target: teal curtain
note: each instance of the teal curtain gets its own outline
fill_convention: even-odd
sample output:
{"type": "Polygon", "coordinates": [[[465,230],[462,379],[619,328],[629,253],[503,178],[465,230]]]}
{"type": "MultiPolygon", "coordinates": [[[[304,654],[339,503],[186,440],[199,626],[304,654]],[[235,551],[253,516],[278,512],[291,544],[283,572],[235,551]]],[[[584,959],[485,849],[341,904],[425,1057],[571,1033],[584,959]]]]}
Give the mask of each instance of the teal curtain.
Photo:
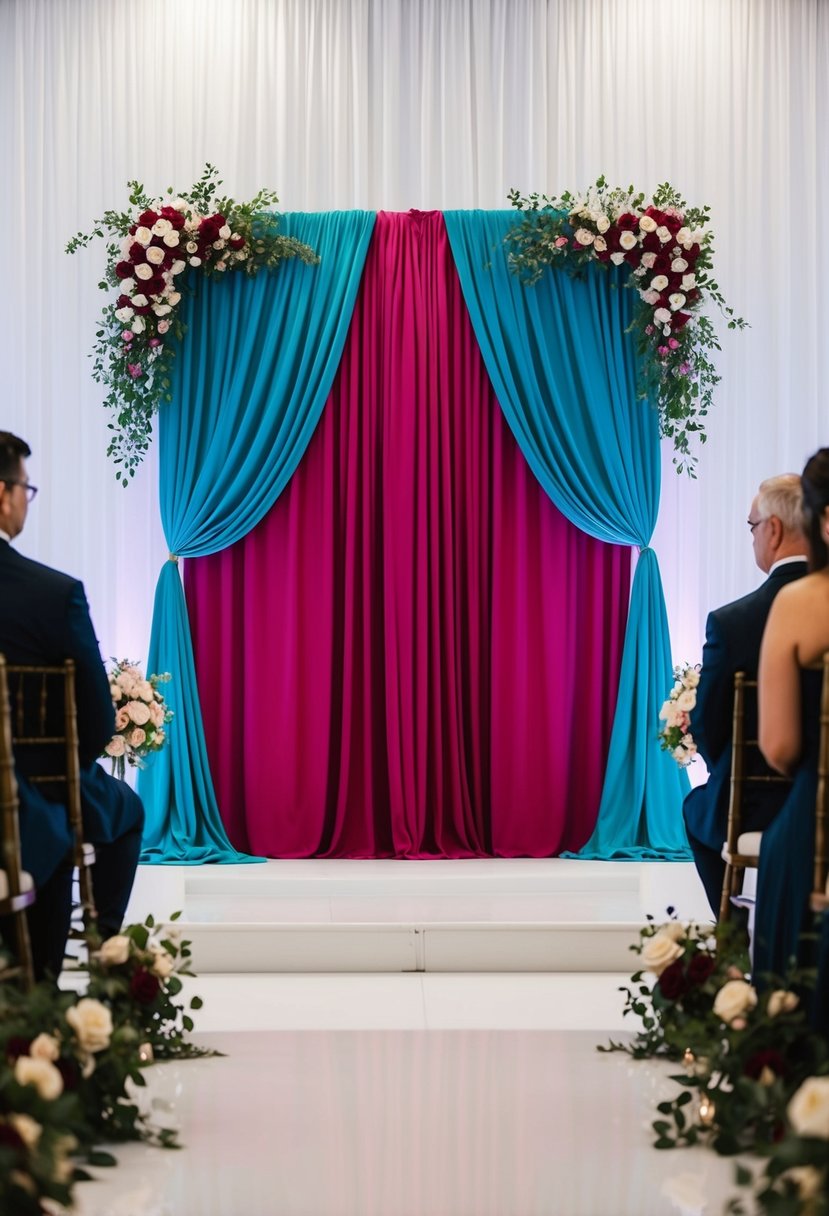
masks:
{"type": "Polygon", "coordinates": [[[601,802],[595,831],[578,856],[597,859],[690,859],[681,812],[688,777],[658,745],[658,710],[671,684],[672,668],[666,612],[657,558],[648,546],[656,521],[660,491],[660,452],[657,414],[648,402],[636,399],[637,361],[633,342],[625,332],[631,320],[632,292],[621,289],[623,270],[590,267],[578,279],[563,271],[547,273],[531,288],[509,271],[504,238],[517,221],[515,212],[454,211],[445,213],[446,225],[466,304],[497,398],[520,447],[543,488],[567,518],[592,535],[609,542],[640,546],[641,553],[634,576],[617,703],[601,802]]]}
{"type": "Polygon", "coordinates": [[[375,218],[373,211],[284,215],[281,230],[314,247],[321,259],[316,267],[294,260],[251,279],[237,271],[225,280],[204,281],[183,308],[188,333],[177,354],[172,401],[159,412],[160,497],[162,522],[171,557],[159,575],[147,670],[174,674],[164,693],[175,716],[169,727],[170,743],[140,775],[139,789],[147,811],[143,862],[189,864],[258,860],[236,852],[228,841],[216,802],[206,751],[188,620],[177,558],[212,554],[234,543],[258,524],[274,503],[301,460],[329,395],[348,331],[375,218]]]}

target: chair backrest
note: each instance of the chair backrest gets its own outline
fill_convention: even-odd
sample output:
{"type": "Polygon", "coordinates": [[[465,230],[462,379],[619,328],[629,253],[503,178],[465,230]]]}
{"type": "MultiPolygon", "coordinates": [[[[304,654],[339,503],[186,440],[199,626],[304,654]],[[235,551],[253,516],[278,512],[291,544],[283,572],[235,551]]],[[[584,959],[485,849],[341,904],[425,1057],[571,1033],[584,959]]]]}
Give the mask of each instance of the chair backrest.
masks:
{"type": "Polygon", "coordinates": [[[61,665],[7,665],[7,698],[10,709],[12,746],[19,768],[31,783],[42,787],[46,797],[56,798],[64,803],[75,840],[77,853],[81,850],[83,837],[74,660],[68,659],[61,665]]]}
{"type": "Polygon", "coordinates": [[[9,892],[13,895],[20,893],[21,857],[19,823],[19,807],[18,788],[15,774],[6,662],[0,654],[0,829],[2,833],[2,860],[0,867],[7,873],[9,892]]]}
{"type": "Polygon", "coordinates": [[[827,856],[827,804],[829,800],[829,650],[823,656],[823,671],[820,713],[820,728],[817,773],[815,855],[813,888],[815,893],[822,896],[826,895],[827,871],[829,860],[827,856]]]}
{"type": "Polygon", "coordinates": [[[756,723],[757,680],[748,678],[743,671],[735,673],[732,725],[732,747],[727,845],[730,853],[737,853],[737,841],[742,831],[742,810],[746,784],[772,785],[791,785],[791,779],[775,772],[768,766],[760,751],[757,738],[746,735],[747,718],[756,723]]]}

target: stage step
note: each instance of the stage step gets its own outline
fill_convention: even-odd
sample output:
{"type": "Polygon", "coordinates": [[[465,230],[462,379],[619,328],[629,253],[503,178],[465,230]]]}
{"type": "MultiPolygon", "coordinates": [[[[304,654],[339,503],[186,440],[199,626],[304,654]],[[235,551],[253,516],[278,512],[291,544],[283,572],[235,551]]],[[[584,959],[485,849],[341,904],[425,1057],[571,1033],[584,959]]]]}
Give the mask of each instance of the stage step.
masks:
{"type": "Polygon", "coordinates": [[[557,859],[493,859],[450,861],[271,861],[257,866],[141,867],[128,917],[141,920],[148,910],[161,919],[180,908],[182,931],[192,942],[196,973],[367,972],[630,972],[636,960],[629,950],[648,911],[661,920],[670,904],[686,919],[711,918],[692,865],[651,863],[596,863],[557,859]]]}

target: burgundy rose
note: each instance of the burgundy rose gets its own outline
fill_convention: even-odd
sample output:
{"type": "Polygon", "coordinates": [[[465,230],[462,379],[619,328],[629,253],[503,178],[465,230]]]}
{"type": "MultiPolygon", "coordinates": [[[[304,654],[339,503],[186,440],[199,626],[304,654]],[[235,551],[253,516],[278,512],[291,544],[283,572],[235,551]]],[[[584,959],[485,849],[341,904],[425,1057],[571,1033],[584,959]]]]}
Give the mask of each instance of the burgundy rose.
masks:
{"type": "Polygon", "coordinates": [[[116,305],[119,309],[127,307],[132,307],[132,298],[123,294],[117,298],[116,305]]]}
{"type": "Polygon", "coordinates": [[[686,299],[687,303],[691,304],[695,302],[699,299],[700,295],[699,290],[694,288],[686,293],[686,299]]]}
{"type": "Polygon", "coordinates": [[[159,217],[158,213],[153,210],[148,209],[139,216],[139,225],[151,228],[157,221],[159,217]]]}
{"type": "Polygon", "coordinates": [[[130,247],[129,252],[129,258],[134,265],[145,261],[146,257],[145,248],[138,242],[133,242],[130,247]]]}
{"type": "Polygon", "coordinates": [[[649,232],[645,234],[641,244],[642,249],[646,252],[659,253],[662,248],[661,242],[655,232],[649,232]]]}
{"type": "Polygon", "coordinates": [[[138,225],[134,224],[129,227],[128,231],[129,235],[134,236],[137,230],[137,226],[138,225]]]}
{"type": "Polygon", "coordinates": [[[629,213],[624,213],[616,219],[616,226],[619,231],[638,231],[639,219],[635,214],[629,213]]]}
{"type": "Polygon", "coordinates": [[[63,1080],[64,1088],[67,1092],[73,1092],[77,1089],[80,1078],[80,1073],[77,1065],[73,1060],[61,1057],[55,1062],[55,1066],[61,1074],[63,1080]]]}
{"type": "Polygon", "coordinates": [[[672,313],[671,321],[673,329],[678,330],[683,328],[691,318],[691,314],[679,311],[672,313]]]}
{"type": "Polygon", "coordinates": [[[595,252],[595,259],[602,262],[606,262],[610,260],[611,254],[609,250],[595,252]]]}
{"type": "MultiPolygon", "coordinates": [[[[244,237],[238,235],[231,238],[228,243],[233,250],[237,251],[243,248],[246,244],[244,237]]],[[[601,253],[595,255],[601,259],[601,253]]]]}
{"type": "Polygon", "coordinates": [[[159,295],[164,290],[166,285],[164,279],[160,276],[154,276],[143,282],[142,286],[146,295],[159,295]]]}
{"type": "Polygon", "coordinates": [[[8,1123],[2,1122],[0,1125],[0,1146],[10,1148],[16,1151],[20,1151],[25,1149],[25,1145],[23,1140],[16,1130],[8,1123]]]}
{"type": "Polygon", "coordinates": [[[641,259],[641,250],[637,248],[627,251],[624,258],[625,262],[634,267],[639,266],[641,259]]]}
{"type": "Polygon", "coordinates": [[[217,229],[223,227],[226,222],[226,217],[220,213],[216,213],[212,218],[217,225],[217,229]]]}
{"type": "Polygon", "coordinates": [[[699,244],[695,243],[688,249],[683,251],[682,255],[689,264],[689,270],[693,270],[695,264],[701,252],[701,248],[699,244]]]}
{"type": "Polygon", "coordinates": [[[132,998],[142,1004],[151,1004],[158,994],[160,987],[159,979],[145,968],[138,968],[133,975],[130,982],[129,991],[132,998]]]}
{"type": "Polygon", "coordinates": [[[671,266],[671,258],[664,252],[660,252],[655,257],[652,270],[654,274],[665,274],[669,273],[671,266]]]}
{"type": "Polygon", "coordinates": [[[134,267],[129,261],[123,260],[116,263],[115,272],[119,279],[123,279],[129,277],[133,274],[134,267]]]}
{"type": "Polygon", "coordinates": [[[150,305],[138,306],[133,301],[132,305],[135,314],[143,316],[149,314],[151,310],[150,305]]]}
{"type": "Polygon", "coordinates": [[[763,1070],[767,1068],[778,1077],[785,1077],[788,1071],[786,1063],[781,1053],[774,1048],[757,1050],[746,1062],[744,1066],[744,1074],[756,1080],[760,1077],[763,1070]]]}
{"type": "Polygon", "coordinates": [[[672,235],[675,235],[683,225],[683,221],[676,216],[669,214],[663,212],[662,225],[667,228],[672,235]]]}
{"type": "Polygon", "coordinates": [[[687,991],[687,981],[684,966],[682,959],[677,959],[667,967],[661,974],[658,981],[658,985],[663,996],[668,1000],[676,1000],[687,991]]]}
{"type": "Polygon", "coordinates": [[[5,1051],[7,1060],[13,1062],[21,1056],[25,1056],[29,1055],[32,1040],[23,1036],[11,1036],[6,1043],[5,1051]]]}
{"type": "Polygon", "coordinates": [[[184,227],[185,221],[185,216],[175,208],[170,206],[166,206],[161,209],[161,215],[170,222],[175,230],[179,231],[184,227]]]}
{"type": "Polygon", "coordinates": [[[669,293],[677,292],[682,290],[682,274],[672,272],[667,276],[669,280],[668,291],[669,293]]]}
{"type": "Polygon", "coordinates": [[[709,955],[700,952],[695,954],[691,959],[688,966],[688,979],[691,984],[696,985],[701,985],[708,979],[715,969],[715,963],[713,958],[709,955]]]}
{"type": "Polygon", "coordinates": [[[204,218],[199,225],[199,234],[202,240],[212,244],[213,241],[217,240],[219,231],[222,225],[217,223],[214,218],[204,218]]]}
{"type": "Polygon", "coordinates": [[[607,245],[607,249],[609,253],[619,251],[620,247],[620,230],[613,224],[605,234],[605,240],[607,245]]]}

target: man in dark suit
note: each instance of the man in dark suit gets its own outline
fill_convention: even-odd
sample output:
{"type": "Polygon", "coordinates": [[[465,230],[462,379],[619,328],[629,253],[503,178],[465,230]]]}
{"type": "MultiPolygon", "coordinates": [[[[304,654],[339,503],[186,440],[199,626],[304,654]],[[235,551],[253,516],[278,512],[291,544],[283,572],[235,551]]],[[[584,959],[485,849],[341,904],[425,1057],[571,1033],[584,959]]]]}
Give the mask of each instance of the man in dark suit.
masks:
{"type": "MultiPolygon", "coordinates": [[[[7,432],[0,432],[0,651],[10,664],[58,664],[69,658],[75,660],[84,837],[97,849],[92,878],[100,932],[105,939],[120,930],[139,858],[143,820],[143,805],[129,786],[109,776],[95,761],[114,731],[114,709],[81,581],[17,554],[10,542],[21,532],[35,488],[28,481],[25,461],[30,455],[28,444],[7,432]]],[[[68,930],[69,901],[66,815],[62,808],[47,803],[24,778],[36,774],[37,760],[18,758],[21,808],[21,836],[24,868],[33,874],[39,895],[30,923],[37,972],[59,973],[68,930]]]]}
{"type": "MultiPolygon", "coordinates": [[[[725,866],[720,854],[727,832],[730,778],[734,675],[742,670],[748,678],[756,678],[763,632],[773,599],[783,586],[807,573],[806,541],[802,531],[800,477],[791,473],[764,480],[751,506],[748,520],[757,566],[769,576],[757,590],[708,614],[696,706],[691,714],[690,730],[710,773],[707,783],[692,790],[684,801],[685,824],[695,863],[713,911],[718,916],[725,866]]],[[[760,831],[767,827],[789,793],[786,786],[750,784],[745,787],[742,828],[746,831],[760,831]]],[[[746,726],[749,737],[756,738],[756,705],[747,705],[746,726]]]]}

